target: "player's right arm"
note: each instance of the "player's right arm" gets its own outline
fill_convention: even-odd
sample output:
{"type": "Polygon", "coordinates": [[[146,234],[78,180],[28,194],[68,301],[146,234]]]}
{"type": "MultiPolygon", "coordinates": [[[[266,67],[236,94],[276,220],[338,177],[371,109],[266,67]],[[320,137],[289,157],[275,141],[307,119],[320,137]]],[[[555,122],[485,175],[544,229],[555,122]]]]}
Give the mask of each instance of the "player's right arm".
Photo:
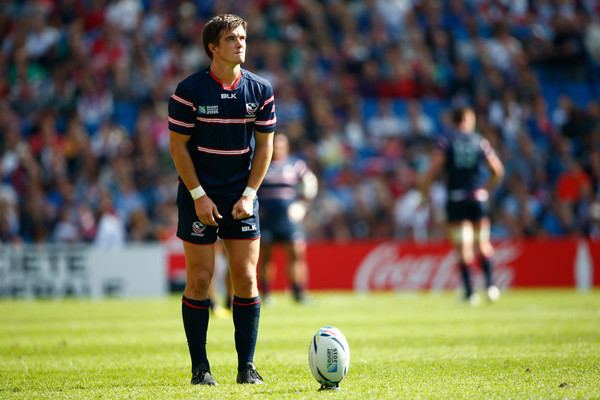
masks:
{"type": "Polygon", "coordinates": [[[217,225],[216,219],[221,217],[215,205],[210,198],[206,195],[201,187],[191,156],[188,150],[188,143],[195,131],[196,115],[196,107],[193,102],[193,96],[190,88],[188,84],[182,82],[177,87],[174,94],[169,98],[168,115],[168,120],[170,135],[170,153],[180,178],[188,190],[193,192],[192,198],[195,198],[194,202],[196,214],[202,224],[209,225],[217,225]]]}
{"type": "MultiPolygon", "coordinates": [[[[179,176],[188,190],[191,190],[200,186],[200,184],[190,155],[187,149],[187,143],[190,139],[190,136],[170,131],[170,153],[179,176]]],[[[217,219],[222,218],[216,206],[208,196],[205,194],[194,201],[196,214],[201,222],[206,225],[217,226],[217,219]]]]}
{"type": "Polygon", "coordinates": [[[437,148],[432,151],[429,168],[423,177],[419,185],[419,190],[421,195],[422,201],[427,201],[425,200],[429,197],[428,193],[431,185],[444,166],[446,158],[445,154],[441,149],[437,148]]]}

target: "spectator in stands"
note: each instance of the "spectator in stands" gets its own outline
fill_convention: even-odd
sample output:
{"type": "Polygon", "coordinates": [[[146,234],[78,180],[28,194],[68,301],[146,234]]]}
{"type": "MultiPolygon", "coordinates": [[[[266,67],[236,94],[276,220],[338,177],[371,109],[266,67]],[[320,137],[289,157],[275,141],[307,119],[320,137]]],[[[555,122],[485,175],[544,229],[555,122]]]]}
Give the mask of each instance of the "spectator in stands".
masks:
{"type": "MultiPolygon", "coordinates": [[[[175,2],[134,0],[46,2],[7,0],[1,5],[0,52],[0,157],[2,181],[17,192],[18,240],[31,241],[48,239],[57,217],[48,205],[59,181],[48,178],[64,172],[76,188],[75,204],[100,216],[98,191],[113,189],[113,158],[122,153],[136,158],[136,166],[126,173],[142,197],[150,224],[165,224],[157,211],[173,199],[150,187],[153,180],[143,174],[137,164],[153,165],[152,175],[163,189],[175,180],[168,161],[168,130],[165,123],[166,101],[178,81],[209,62],[198,43],[199,34],[208,16],[233,10],[252,18],[253,53],[247,58],[247,66],[273,78],[281,103],[281,119],[296,151],[303,154],[323,184],[319,200],[329,204],[345,204],[341,211],[329,206],[307,217],[307,238],[341,238],[373,231],[376,218],[368,217],[351,229],[346,219],[363,213],[339,178],[345,162],[352,164],[352,174],[362,188],[366,167],[385,160],[386,169],[398,168],[390,154],[414,155],[401,131],[372,129],[373,107],[383,96],[399,116],[410,100],[436,105],[423,110],[437,128],[432,137],[448,128],[446,110],[457,102],[475,106],[483,132],[491,142],[500,130],[503,134],[494,145],[508,167],[521,171],[528,166],[519,147],[532,139],[528,153],[547,156],[546,162],[535,161],[527,178],[527,193],[541,200],[541,215],[555,215],[555,206],[540,194],[553,189],[563,168],[564,146],[585,165],[588,150],[596,146],[597,106],[587,104],[600,96],[597,36],[600,13],[597,2],[573,0],[524,2],[442,1],[335,1],[237,2],[233,1],[175,2]],[[33,189],[38,197],[34,202],[27,195],[33,189]],[[49,139],[42,145],[41,132],[49,139]]],[[[385,179],[394,199],[402,196],[398,174],[392,173],[385,179]]],[[[505,184],[498,193],[497,203],[521,196],[505,184]]],[[[586,218],[573,216],[573,232],[585,232],[586,218]]],[[[385,196],[377,196],[375,208],[384,209],[385,196]]],[[[577,209],[589,219],[590,207],[577,209]]],[[[408,165],[416,172],[423,161],[408,165]]],[[[504,232],[524,232],[524,226],[504,232]]],[[[542,224],[538,234],[546,234],[542,224]]]]}

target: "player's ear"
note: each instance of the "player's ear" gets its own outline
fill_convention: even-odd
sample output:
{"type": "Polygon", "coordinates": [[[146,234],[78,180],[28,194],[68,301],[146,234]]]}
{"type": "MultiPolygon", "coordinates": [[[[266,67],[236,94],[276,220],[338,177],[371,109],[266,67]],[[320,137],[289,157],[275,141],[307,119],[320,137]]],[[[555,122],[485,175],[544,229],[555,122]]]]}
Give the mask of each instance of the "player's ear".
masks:
{"type": "Polygon", "coordinates": [[[213,43],[208,43],[208,48],[212,55],[213,54],[214,56],[214,53],[217,47],[218,46],[213,43]]]}

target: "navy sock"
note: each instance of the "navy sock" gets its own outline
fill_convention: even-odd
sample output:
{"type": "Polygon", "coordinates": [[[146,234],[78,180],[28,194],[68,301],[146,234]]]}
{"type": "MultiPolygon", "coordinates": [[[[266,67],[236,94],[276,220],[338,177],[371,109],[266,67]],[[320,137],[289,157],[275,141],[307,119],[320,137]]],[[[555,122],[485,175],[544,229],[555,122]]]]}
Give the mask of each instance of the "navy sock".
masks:
{"type": "Polygon", "coordinates": [[[489,257],[481,256],[480,259],[480,265],[484,273],[486,287],[489,287],[493,285],[493,280],[492,265],[491,261],[489,257]]]}
{"type": "Polygon", "coordinates": [[[224,298],[224,305],[226,309],[231,310],[232,308],[232,297],[230,293],[228,291],[226,295],[224,298]]]}
{"type": "Polygon", "coordinates": [[[195,300],[182,296],[182,314],[184,327],[187,339],[192,366],[192,372],[197,368],[210,370],[210,366],[207,358],[206,349],[206,340],[209,318],[209,308],[211,303],[209,299],[201,300],[195,300]]]}
{"type": "Polygon", "coordinates": [[[464,263],[460,263],[459,266],[460,271],[463,282],[463,285],[465,293],[465,298],[467,299],[472,295],[473,291],[471,280],[471,276],[470,269],[468,265],[464,263]]]}
{"type": "Polygon", "coordinates": [[[292,289],[294,300],[298,302],[302,302],[304,299],[304,287],[298,283],[294,282],[292,285],[292,289]]]}
{"type": "Polygon", "coordinates": [[[247,363],[253,363],[255,348],[258,336],[258,328],[260,316],[260,306],[261,304],[260,297],[246,298],[241,298],[234,295],[232,305],[232,311],[235,330],[235,339],[236,349],[238,356],[238,369],[240,370],[246,367],[247,363]]]}
{"type": "Polygon", "coordinates": [[[267,279],[266,277],[261,280],[260,290],[261,288],[261,294],[264,299],[270,295],[270,284],[267,279]]]}

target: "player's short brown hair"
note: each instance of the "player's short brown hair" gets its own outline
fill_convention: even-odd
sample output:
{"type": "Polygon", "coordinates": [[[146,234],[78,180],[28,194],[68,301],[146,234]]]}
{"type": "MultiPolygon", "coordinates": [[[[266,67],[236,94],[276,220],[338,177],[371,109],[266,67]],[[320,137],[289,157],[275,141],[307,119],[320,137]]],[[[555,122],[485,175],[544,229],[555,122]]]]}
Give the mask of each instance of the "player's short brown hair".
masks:
{"type": "Polygon", "coordinates": [[[468,106],[460,106],[453,109],[451,115],[452,122],[457,126],[461,124],[464,120],[467,113],[469,112],[473,112],[472,108],[468,106]]]}
{"type": "Polygon", "coordinates": [[[206,23],[203,29],[202,34],[203,45],[206,53],[211,60],[212,58],[212,53],[209,48],[209,44],[218,45],[222,32],[227,32],[232,31],[242,25],[245,30],[247,27],[247,21],[237,15],[231,14],[223,14],[214,17],[206,23]]]}

